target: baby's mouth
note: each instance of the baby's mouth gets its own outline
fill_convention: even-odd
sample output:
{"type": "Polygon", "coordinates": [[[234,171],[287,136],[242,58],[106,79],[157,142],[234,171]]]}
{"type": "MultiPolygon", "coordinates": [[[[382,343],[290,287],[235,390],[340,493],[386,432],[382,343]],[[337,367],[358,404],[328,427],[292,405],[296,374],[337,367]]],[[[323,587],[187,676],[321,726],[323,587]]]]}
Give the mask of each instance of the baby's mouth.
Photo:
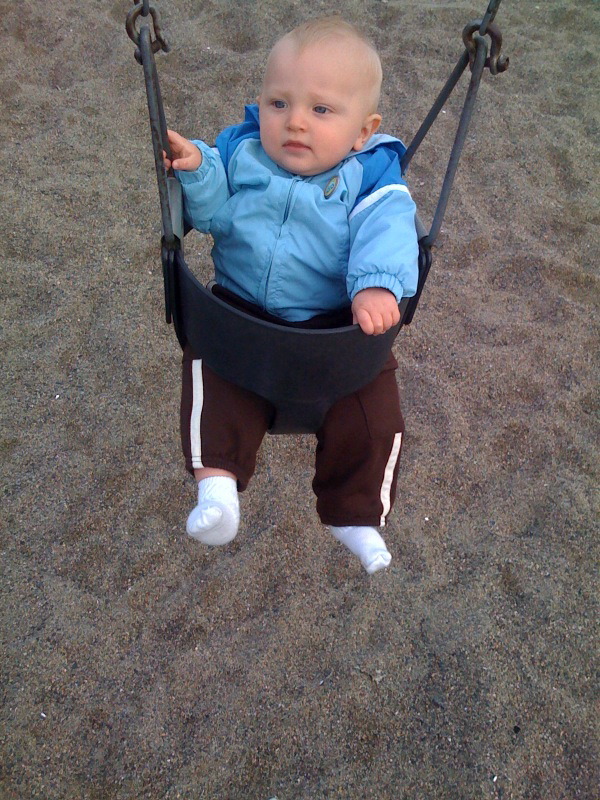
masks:
{"type": "Polygon", "coordinates": [[[299,141],[295,140],[288,140],[284,143],[283,147],[287,149],[296,150],[310,150],[309,146],[299,141]]]}

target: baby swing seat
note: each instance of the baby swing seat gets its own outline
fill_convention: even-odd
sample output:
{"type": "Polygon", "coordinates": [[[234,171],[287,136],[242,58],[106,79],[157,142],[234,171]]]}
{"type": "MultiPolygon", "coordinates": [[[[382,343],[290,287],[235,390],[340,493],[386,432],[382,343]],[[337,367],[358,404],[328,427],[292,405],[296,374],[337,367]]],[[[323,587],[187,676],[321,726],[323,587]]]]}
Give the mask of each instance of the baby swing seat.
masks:
{"type": "MultiPolygon", "coordinates": [[[[181,348],[189,345],[195,357],[204,360],[221,377],[268,399],[274,405],[274,415],[269,429],[270,433],[313,433],[319,429],[328,410],[337,400],[354,392],[371,382],[384,366],[398,331],[411,312],[415,298],[404,298],[400,304],[401,321],[380,336],[367,336],[357,324],[334,328],[305,328],[274,323],[257,317],[228,303],[198,281],[184,259],[183,246],[163,253],[167,315],[172,318],[181,348]]],[[[174,178],[167,178],[173,229],[177,238],[182,239],[183,221],[181,184],[174,178]]],[[[424,282],[430,262],[429,248],[421,248],[419,285],[424,282]]],[[[425,234],[419,222],[416,229],[425,234]]]]}
{"type": "Polygon", "coordinates": [[[276,409],[270,428],[271,433],[314,432],[320,428],[327,411],[338,399],[354,392],[375,378],[387,359],[400,323],[380,336],[367,336],[355,325],[331,329],[305,329],[280,325],[255,317],[225,302],[199,283],[189,269],[180,251],[175,252],[175,307],[174,320],[179,338],[189,344],[195,356],[204,360],[221,377],[268,399],[276,409]]]}

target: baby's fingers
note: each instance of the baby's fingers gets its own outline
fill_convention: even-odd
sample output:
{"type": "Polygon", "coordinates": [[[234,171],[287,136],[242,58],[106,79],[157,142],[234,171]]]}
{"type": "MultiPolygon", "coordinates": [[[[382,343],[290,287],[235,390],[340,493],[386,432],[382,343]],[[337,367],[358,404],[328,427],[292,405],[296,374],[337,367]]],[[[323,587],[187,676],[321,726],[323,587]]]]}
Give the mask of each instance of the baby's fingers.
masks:
{"type": "Polygon", "coordinates": [[[378,333],[384,333],[392,327],[399,322],[400,317],[400,313],[397,305],[392,308],[387,310],[382,313],[382,325],[381,329],[378,333]]]}
{"type": "Polygon", "coordinates": [[[400,317],[398,306],[396,304],[390,308],[386,308],[381,311],[375,311],[371,312],[371,315],[373,323],[373,333],[377,335],[385,333],[399,321],[400,317]]]}
{"type": "Polygon", "coordinates": [[[371,318],[373,327],[373,331],[374,335],[379,335],[383,333],[389,327],[386,323],[384,316],[381,312],[377,311],[371,313],[371,318]]]}
{"type": "Polygon", "coordinates": [[[172,163],[173,168],[177,170],[188,171],[193,171],[197,169],[201,162],[201,157],[199,149],[195,148],[195,153],[174,159],[172,163]]]}
{"type": "Polygon", "coordinates": [[[167,137],[172,150],[180,151],[187,142],[187,140],[175,131],[167,128],[167,137]]]}
{"type": "Polygon", "coordinates": [[[359,325],[364,333],[368,335],[373,335],[376,331],[371,316],[367,310],[363,308],[359,308],[353,315],[353,322],[359,325]]]}

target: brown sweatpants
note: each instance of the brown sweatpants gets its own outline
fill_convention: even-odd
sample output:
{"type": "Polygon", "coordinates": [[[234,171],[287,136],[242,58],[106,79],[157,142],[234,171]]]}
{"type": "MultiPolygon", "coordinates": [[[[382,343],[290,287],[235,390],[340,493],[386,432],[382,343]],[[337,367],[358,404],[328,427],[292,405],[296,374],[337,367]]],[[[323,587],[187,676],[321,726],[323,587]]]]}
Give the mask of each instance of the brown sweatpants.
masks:
{"type": "MultiPolygon", "coordinates": [[[[328,412],[321,429],[317,432],[316,465],[313,489],[317,498],[317,511],[322,523],[337,526],[354,525],[383,526],[395,499],[398,468],[404,425],[395,377],[396,361],[391,354],[381,373],[369,384],[357,392],[336,402],[328,412]]],[[[273,411],[271,404],[264,398],[222,379],[186,348],[183,357],[181,410],[181,440],[188,471],[203,467],[220,468],[232,472],[237,478],[240,492],[246,488],[254,472],[257,452],[268,428],[273,411]]]]}

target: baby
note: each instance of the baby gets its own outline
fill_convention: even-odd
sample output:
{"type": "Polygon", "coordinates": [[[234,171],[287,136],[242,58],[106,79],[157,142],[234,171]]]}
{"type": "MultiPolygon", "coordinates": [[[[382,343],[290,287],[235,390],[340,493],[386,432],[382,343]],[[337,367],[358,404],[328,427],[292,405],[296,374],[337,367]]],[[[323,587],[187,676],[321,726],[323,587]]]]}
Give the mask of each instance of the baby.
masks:
{"type": "MultiPolygon", "coordinates": [[[[317,319],[324,327],[345,310],[367,335],[382,334],[399,320],[398,301],[416,292],[418,251],[414,204],[401,176],[400,159],[405,149],[399,140],[377,133],[381,120],[378,105],[382,75],[380,60],[372,44],[352,26],[335,16],[308,21],[278,40],[269,56],[257,106],[247,106],[245,122],[222,131],[213,147],[168,131],[172,162],[165,155],[165,166],[172,166],[183,188],[185,218],[193,228],[212,235],[216,280],[227,298],[262,317],[290,324],[317,319]]],[[[316,469],[313,485],[320,519],[359,559],[369,574],[389,565],[391,556],[377,528],[384,525],[395,498],[398,466],[404,427],[394,372],[397,365],[391,353],[383,370],[371,384],[334,404],[317,434],[316,469]]],[[[186,466],[198,482],[198,504],[187,518],[187,533],[205,544],[222,545],[234,539],[239,525],[238,491],[244,491],[255,469],[256,454],[273,412],[267,400],[221,379],[188,349],[184,352],[181,427],[186,466]]]]}

